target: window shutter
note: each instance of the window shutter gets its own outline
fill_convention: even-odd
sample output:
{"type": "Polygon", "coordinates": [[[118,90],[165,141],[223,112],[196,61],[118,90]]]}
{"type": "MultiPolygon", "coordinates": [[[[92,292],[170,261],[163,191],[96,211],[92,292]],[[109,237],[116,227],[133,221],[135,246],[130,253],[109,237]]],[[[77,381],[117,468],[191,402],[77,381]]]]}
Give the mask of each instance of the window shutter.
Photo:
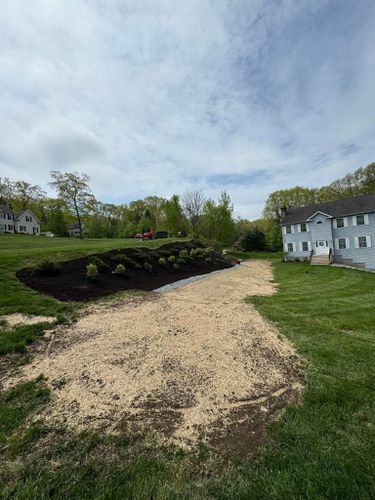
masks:
{"type": "Polygon", "coordinates": [[[282,228],[282,232],[285,236],[286,232],[286,226],[283,226],[282,228]]]}
{"type": "Polygon", "coordinates": [[[296,243],[293,243],[293,252],[296,252],[296,243]]]}
{"type": "Polygon", "coordinates": [[[367,243],[367,247],[371,248],[369,247],[373,246],[371,244],[371,236],[369,235],[367,236],[366,237],[367,243]]]}
{"type": "Polygon", "coordinates": [[[347,227],[348,225],[348,218],[346,217],[342,218],[344,219],[344,227],[347,227]]]}
{"type": "Polygon", "coordinates": [[[353,216],[352,219],[352,224],[353,226],[357,226],[357,221],[356,216],[353,216]]]}
{"type": "Polygon", "coordinates": [[[339,242],[337,237],[334,241],[335,241],[335,248],[338,249],[339,249],[339,242]]]}
{"type": "Polygon", "coordinates": [[[308,251],[311,251],[311,241],[308,241],[308,251]]]}
{"type": "Polygon", "coordinates": [[[350,247],[350,242],[349,237],[347,237],[345,238],[346,242],[346,248],[349,249],[350,247]]]}
{"type": "Polygon", "coordinates": [[[365,225],[368,225],[369,223],[369,216],[368,214],[364,214],[364,221],[365,225]]]}
{"type": "Polygon", "coordinates": [[[354,246],[355,248],[359,248],[359,244],[358,237],[354,237],[354,246]]]}
{"type": "Polygon", "coordinates": [[[309,223],[306,223],[306,230],[308,233],[310,229],[309,228],[309,223]]]}
{"type": "Polygon", "coordinates": [[[294,225],[291,225],[291,233],[294,234],[295,229],[294,225]]]}
{"type": "Polygon", "coordinates": [[[301,231],[301,224],[298,224],[297,227],[298,232],[300,233],[301,231]]]}
{"type": "Polygon", "coordinates": [[[303,243],[301,242],[299,242],[299,249],[302,253],[303,249],[303,243]]]}
{"type": "Polygon", "coordinates": [[[287,252],[288,252],[288,244],[286,243],[284,243],[284,251],[287,252]]]}

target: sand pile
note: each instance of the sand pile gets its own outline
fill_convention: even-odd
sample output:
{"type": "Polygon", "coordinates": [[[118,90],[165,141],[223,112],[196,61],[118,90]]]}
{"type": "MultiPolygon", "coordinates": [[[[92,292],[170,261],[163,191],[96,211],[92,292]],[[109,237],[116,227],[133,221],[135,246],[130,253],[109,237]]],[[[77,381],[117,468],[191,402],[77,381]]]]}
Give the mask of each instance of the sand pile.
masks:
{"type": "Polygon", "coordinates": [[[53,388],[53,401],[46,418],[61,420],[73,427],[109,425],[110,429],[121,422],[122,428],[154,430],[180,443],[189,444],[211,435],[215,427],[225,428],[231,425],[234,416],[239,419],[238,407],[258,406],[265,414],[270,408],[266,401],[300,389],[298,382],[298,360],[291,345],[243,299],[250,295],[272,295],[275,290],[270,265],[264,261],[252,261],[231,270],[162,294],[150,293],[146,298],[140,297],[90,307],[85,315],[72,327],[60,329],[49,342],[46,351],[37,355],[32,364],[24,367],[22,378],[33,378],[43,373],[53,388]]]}

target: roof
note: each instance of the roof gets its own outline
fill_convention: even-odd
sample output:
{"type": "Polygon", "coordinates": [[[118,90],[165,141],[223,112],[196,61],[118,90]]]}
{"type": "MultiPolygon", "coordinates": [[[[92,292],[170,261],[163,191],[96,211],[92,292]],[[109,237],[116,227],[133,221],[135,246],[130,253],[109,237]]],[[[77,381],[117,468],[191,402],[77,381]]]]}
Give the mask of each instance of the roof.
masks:
{"type": "Polygon", "coordinates": [[[289,224],[305,222],[319,211],[331,217],[338,217],[362,213],[375,212],[375,193],[357,196],[350,198],[344,199],[293,209],[287,210],[286,215],[281,220],[281,224],[289,224]]]}

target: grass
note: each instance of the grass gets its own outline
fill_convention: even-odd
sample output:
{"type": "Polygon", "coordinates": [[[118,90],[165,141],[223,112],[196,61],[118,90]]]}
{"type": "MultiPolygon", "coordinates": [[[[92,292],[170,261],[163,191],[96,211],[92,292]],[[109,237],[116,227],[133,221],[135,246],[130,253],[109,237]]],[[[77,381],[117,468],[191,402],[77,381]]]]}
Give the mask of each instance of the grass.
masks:
{"type": "Polygon", "coordinates": [[[180,499],[203,498],[236,499],[281,499],[297,498],[320,499],[374,499],[375,480],[375,275],[347,269],[313,266],[301,263],[283,263],[274,257],[273,266],[279,288],[276,296],[248,298],[265,317],[274,322],[283,334],[289,338],[306,361],[305,390],[302,405],[288,408],[281,419],[272,426],[273,445],[259,450],[251,462],[237,458],[226,461],[211,454],[202,446],[188,453],[172,447],[161,447],[139,435],[131,436],[121,432],[105,435],[88,431],[80,434],[60,429],[48,429],[37,423],[27,425],[27,416],[32,417],[47,403],[42,380],[14,392],[4,392],[0,403],[0,429],[4,429],[0,452],[0,482],[3,486],[3,498],[29,498],[112,499],[129,498],[180,499]]]}
{"type": "MultiPolygon", "coordinates": [[[[63,322],[77,310],[83,304],[60,302],[53,298],[26,287],[18,280],[15,274],[19,269],[36,265],[46,259],[57,262],[84,256],[90,254],[121,248],[143,246],[153,248],[175,240],[165,239],[144,242],[133,239],[86,239],[82,240],[74,238],[52,238],[29,236],[0,234],[0,294],[0,315],[15,313],[31,314],[45,316],[56,316],[59,322],[63,322]]],[[[4,325],[0,324],[0,354],[24,351],[27,344],[31,343],[49,325],[40,325],[26,326],[9,331],[5,329],[4,325]]]]}

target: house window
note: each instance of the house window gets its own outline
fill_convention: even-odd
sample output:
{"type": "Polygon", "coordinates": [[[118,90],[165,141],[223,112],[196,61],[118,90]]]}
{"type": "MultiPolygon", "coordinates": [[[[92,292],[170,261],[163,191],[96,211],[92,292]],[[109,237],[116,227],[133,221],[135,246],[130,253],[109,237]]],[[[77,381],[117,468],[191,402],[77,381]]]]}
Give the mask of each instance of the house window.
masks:
{"type": "Polygon", "coordinates": [[[318,225],[323,224],[323,221],[317,221],[318,222],[315,224],[320,224],[318,225]]]}
{"type": "Polygon", "coordinates": [[[287,248],[288,248],[288,252],[293,252],[294,250],[294,248],[293,243],[288,243],[287,248]]]}
{"type": "Polygon", "coordinates": [[[363,214],[361,215],[357,215],[356,217],[357,225],[364,225],[365,223],[365,218],[363,214]]]}
{"type": "Polygon", "coordinates": [[[13,225],[8,224],[8,229],[9,231],[13,230],[13,225]]]}
{"type": "Polygon", "coordinates": [[[348,248],[346,246],[346,238],[339,238],[338,241],[338,245],[339,249],[344,249],[348,248]]]}
{"type": "Polygon", "coordinates": [[[343,218],[340,218],[336,219],[336,226],[337,228],[341,228],[344,227],[344,220],[343,218]]]}
{"type": "Polygon", "coordinates": [[[292,232],[292,230],[291,225],[287,225],[286,228],[286,232],[287,234],[291,234],[292,232]]]}
{"type": "Polygon", "coordinates": [[[302,244],[302,251],[306,252],[307,250],[308,252],[308,243],[307,241],[303,241],[302,244]]]}
{"type": "Polygon", "coordinates": [[[366,236],[359,236],[358,239],[358,244],[359,248],[367,248],[367,240],[366,236]]]}
{"type": "Polygon", "coordinates": [[[8,212],[8,220],[12,220],[12,214],[9,214],[8,212]]]}
{"type": "Polygon", "coordinates": [[[302,223],[301,225],[300,223],[300,228],[301,232],[305,232],[307,231],[307,227],[306,223],[302,223]]]}

